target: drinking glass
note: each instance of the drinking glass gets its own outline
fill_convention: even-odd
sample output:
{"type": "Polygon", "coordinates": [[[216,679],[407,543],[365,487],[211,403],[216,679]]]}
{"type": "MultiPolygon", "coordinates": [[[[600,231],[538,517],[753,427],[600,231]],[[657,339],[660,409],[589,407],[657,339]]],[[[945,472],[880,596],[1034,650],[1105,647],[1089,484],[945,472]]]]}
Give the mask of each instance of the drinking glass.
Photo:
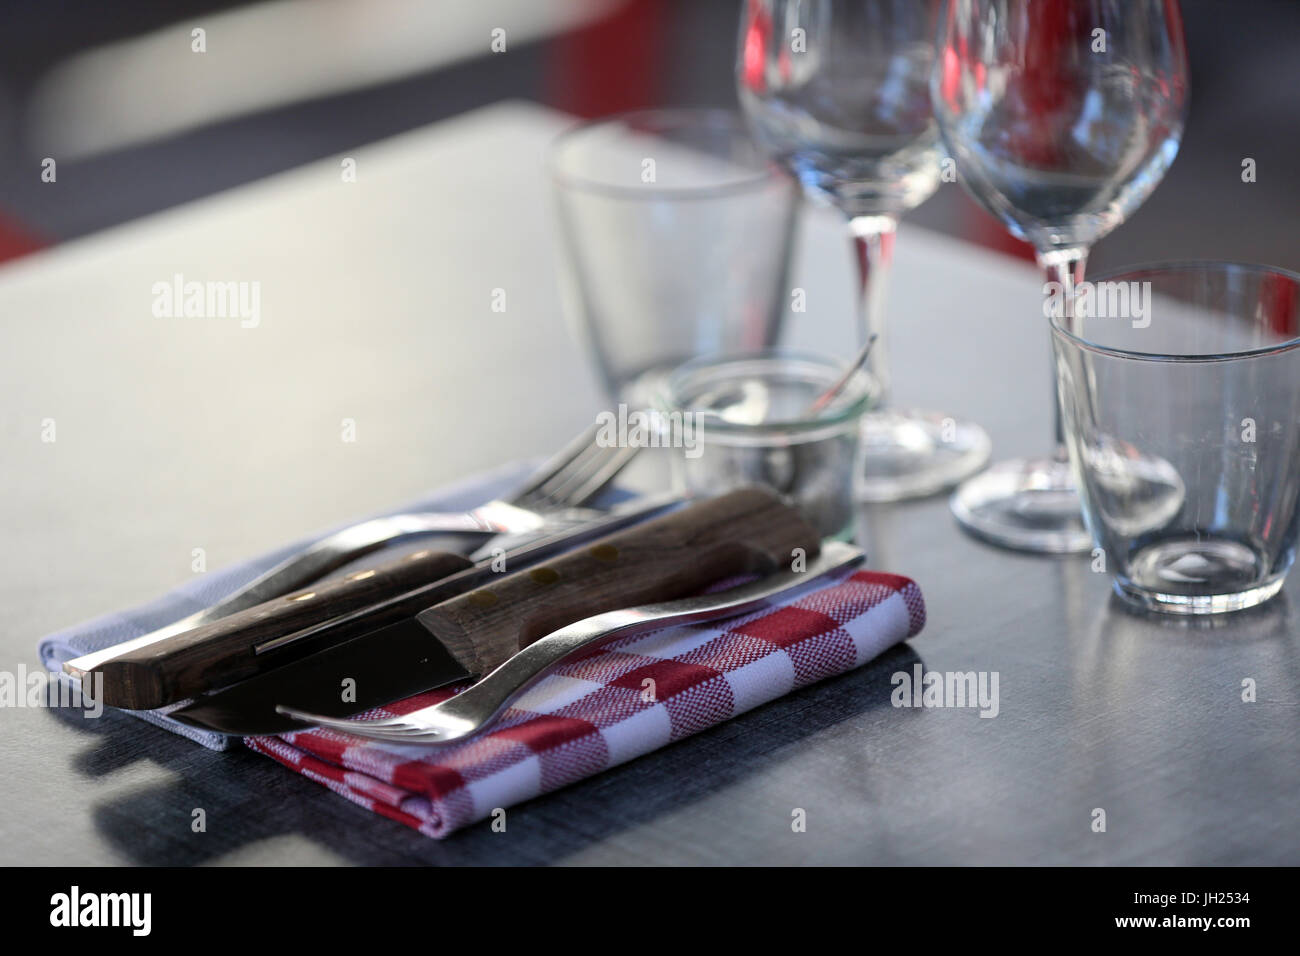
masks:
{"type": "MultiPolygon", "coordinates": [[[[1188,79],[1182,20],[1177,0],[947,0],[941,21],[939,49],[932,80],[935,116],[964,188],[1016,236],[1033,244],[1047,280],[1044,293],[1068,313],[1091,245],[1131,215],[1154,189],[1177,154],[1186,111],[1188,79]]],[[[1055,451],[1050,458],[1004,461],[962,484],[951,500],[952,511],[965,529],[996,544],[1037,552],[1067,553],[1091,548],[1062,441],[1058,408],[1055,451]]]]}
{"type": "MultiPolygon", "coordinates": [[[[885,287],[898,218],[933,194],[940,181],[943,155],[931,109],[928,82],[932,62],[938,0],[744,0],[737,67],[738,95],[758,141],[800,180],[808,196],[835,206],[847,219],[858,268],[858,315],[861,340],[878,335],[867,367],[878,384],[878,405],[886,402],[890,386],[883,310],[885,287]]],[[[941,413],[883,407],[863,418],[864,467],[858,478],[858,495],[868,501],[887,501],[932,494],[954,484],[986,464],[990,446],[986,433],[976,425],[941,413]]]]}
{"type": "Polygon", "coordinates": [[[1210,262],[1143,266],[1098,281],[1117,299],[1142,304],[1125,315],[1097,315],[1092,307],[1052,318],[1053,336],[1064,431],[1087,525],[1104,555],[1117,592],[1129,601],[1154,610],[1190,614],[1230,611],[1258,604],[1278,592],[1294,559],[1300,507],[1300,275],[1268,267],[1210,262]]]}
{"type": "Polygon", "coordinates": [[[568,312],[609,396],[637,407],[649,406],[668,371],[695,355],[717,352],[756,352],[775,346],[787,307],[788,268],[799,201],[798,187],[751,142],[743,120],[732,111],[705,109],[670,109],[633,112],[585,123],[562,135],[553,148],[551,163],[563,249],[562,285],[568,312]]]}

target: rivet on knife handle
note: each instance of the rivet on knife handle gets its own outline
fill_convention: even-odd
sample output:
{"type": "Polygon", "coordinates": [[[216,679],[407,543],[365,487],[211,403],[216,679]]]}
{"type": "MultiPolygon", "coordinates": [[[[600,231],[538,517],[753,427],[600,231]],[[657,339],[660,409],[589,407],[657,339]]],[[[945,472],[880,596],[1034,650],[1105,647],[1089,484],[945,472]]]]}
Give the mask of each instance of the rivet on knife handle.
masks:
{"type": "Polygon", "coordinates": [[[740,574],[765,574],[788,565],[796,547],[815,557],[821,544],[818,532],[795,511],[764,490],[749,487],[703,501],[522,572],[516,573],[421,612],[417,617],[471,675],[490,672],[522,648],[546,634],[579,619],[623,607],[677,599],[696,593],[712,582],[740,574]]]}

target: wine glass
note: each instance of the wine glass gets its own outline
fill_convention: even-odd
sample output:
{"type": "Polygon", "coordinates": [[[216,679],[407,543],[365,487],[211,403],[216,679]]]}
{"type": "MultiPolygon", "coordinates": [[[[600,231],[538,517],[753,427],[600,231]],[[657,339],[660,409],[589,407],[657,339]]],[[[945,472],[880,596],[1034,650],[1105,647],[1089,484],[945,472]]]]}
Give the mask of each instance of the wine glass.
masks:
{"type": "MultiPolygon", "coordinates": [[[[1016,236],[1032,243],[1048,283],[1043,290],[1071,314],[1090,246],[1132,214],[1155,188],[1178,153],[1187,105],[1187,59],[1178,0],[947,0],[941,20],[931,91],[936,119],[964,188],[1016,236]]],[[[1062,441],[1060,411],[1053,389],[1057,442],[1052,457],[1001,462],[959,486],[950,505],[960,524],[976,535],[1000,545],[1036,552],[1065,553],[1092,549],[1062,441]]]]}
{"type": "Polygon", "coordinates": [[[889,386],[882,307],[895,230],[900,216],[932,195],[940,182],[943,153],[930,105],[929,87],[939,0],[744,0],[737,67],[738,95],[759,144],[790,171],[813,199],[833,204],[847,219],[859,269],[857,295],[861,342],[877,335],[867,368],[877,385],[877,408],[863,419],[864,473],[857,476],[857,495],[867,501],[890,501],[936,493],[978,470],[988,460],[990,441],[980,426],[935,412],[884,408],[889,386]]]}

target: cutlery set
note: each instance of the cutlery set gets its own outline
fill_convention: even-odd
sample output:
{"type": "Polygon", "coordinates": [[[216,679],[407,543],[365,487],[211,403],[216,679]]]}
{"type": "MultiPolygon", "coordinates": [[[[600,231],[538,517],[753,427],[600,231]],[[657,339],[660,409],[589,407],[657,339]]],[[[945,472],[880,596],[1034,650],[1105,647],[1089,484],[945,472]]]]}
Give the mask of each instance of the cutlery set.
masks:
{"type": "Polygon", "coordinates": [[[295,555],[212,607],[145,636],[64,662],[63,671],[82,681],[96,674],[104,704],[131,710],[159,710],[187,726],[231,736],[261,736],[321,726],[379,740],[434,746],[466,738],[490,725],[507,705],[559,663],[610,641],[665,627],[742,615],[862,561],[862,552],[841,542],[826,542],[799,512],[760,488],[744,488],[710,498],[646,497],[599,511],[588,504],[629,462],[636,449],[600,447],[592,428],[549,462],[515,495],[460,514],[419,513],[376,519],[336,532],[295,555]],[[397,719],[357,719],[358,715],[435,688],[458,683],[470,686],[442,703],[397,719]],[[329,580],[322,578],[387,545],[416,536],[441,535],[431,547],[329,580]]]}

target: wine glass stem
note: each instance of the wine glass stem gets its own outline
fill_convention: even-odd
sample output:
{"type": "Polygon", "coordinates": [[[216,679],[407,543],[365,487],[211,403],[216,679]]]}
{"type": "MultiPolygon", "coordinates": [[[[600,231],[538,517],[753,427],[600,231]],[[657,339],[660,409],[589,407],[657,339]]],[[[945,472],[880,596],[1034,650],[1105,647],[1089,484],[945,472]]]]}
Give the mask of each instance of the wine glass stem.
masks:
{"type": "MultiPolygon", "coordinates": [[[[1053,293],[1057,294],[1066,319],[1065,325],[1069,329],[1073,324],[1075,293],[1078,284],[1083,281],[1088,251],[1085,246],[1037,252],[1037,260],[1044,272],[1047,285],[1044,290],[1045,299],[1050,298],[1053,293]]],[[[1068,461],[1068,453],[1065,445],[1054,352],[1051,363],[1052,375],[1052,406],[1054,413],[1054,458],[1060,462],[1068,461]]]]}
{"type": "Polygon", "coordinates": [[[859,344],[863,346],[873,333],[878,336],[868,359],[868,370],[878,383],[879,391],[876,407],[884,407],[890,393],[889,369],[884,307],[897,221],[888,215],[849,216],[849,229],[852,237],[858,270],[857,305],[859,329],[859,344]]]}

